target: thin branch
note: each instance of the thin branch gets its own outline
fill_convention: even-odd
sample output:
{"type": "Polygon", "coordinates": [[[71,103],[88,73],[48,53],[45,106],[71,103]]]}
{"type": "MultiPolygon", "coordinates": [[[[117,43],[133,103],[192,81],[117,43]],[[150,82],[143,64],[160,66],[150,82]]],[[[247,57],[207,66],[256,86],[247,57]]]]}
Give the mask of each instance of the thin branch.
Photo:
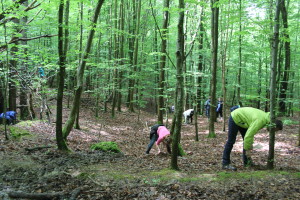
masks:
{"type": "Polygon", "coordinates": [[[0,20],[4,19],[6,14],[8,14],[12,12],[15,8],[17,8],[22,4],[28,0],[18,0],[14,2],[14,5],[13,5],[0,14],[0,20]]]}
{"type": "MultiPolygon", "coordinates": [[[[151,10],[151,12],[155,22],[155,24],[159,32],[160,37],[163,41],[163,37],[160,29],[157,22],[156,18],[154,14],[153,8],[152,1],[150,0],[151,10]]],[[[176,68],[175,64],[174,64],[169,55],[167,51],[166,54],[171,63],[174,68],[176,68]]]]}
{"type": "MultiPolygon", "coordinates": [[[[27,12],[28,11],[36,8],[42,4],[40,3],[36,5],[33,5],[38,1],[36,0],[34,1],[23,10],[23,11],[27,12]]],[[[8,14],[9,12],[4,14],[0,14],[0,21],[3,20],[0,24],[1,25],[2,25],[14,19],[16,19],[16,17],[12,17],[5,19],[5,16],[2,17],[2,15],[8,14]]],[[[10,11],[12,11],[11,9],[10,11]]]]}
{"type": "Polygon", "coordinates": [[[7,44],[3,45],[0,46],[0,52],[2,52],[6,50],[9,43],[10,44],[15,43],[19,41],[28,41],[37,39],[47,37],[45,38],[49,37],[53,37],[58,35],[52,35],[46,34],[48,35],[44,35],[30,38],[12,38],[7,44]]]}

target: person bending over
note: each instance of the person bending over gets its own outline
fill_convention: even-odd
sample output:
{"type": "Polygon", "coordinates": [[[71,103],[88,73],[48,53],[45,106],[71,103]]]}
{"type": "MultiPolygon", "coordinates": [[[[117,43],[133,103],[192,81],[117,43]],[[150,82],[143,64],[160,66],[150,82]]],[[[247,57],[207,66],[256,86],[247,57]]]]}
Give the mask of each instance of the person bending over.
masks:
{"type": "Polygon", "coordinates": [[[184,122],[187,124],[189,124],[189,121],[192,123],[194,113],[194,109],[189,109],[183,112],[184,119],[184,122]]]}
{"type": "Polygon", "coordinates": [[[146,152],[146,154],[149,154],[151,149],[155,143],[158,149],[158,153],[157,153],[158,155],[161,151],[159,147],[159,146],[162,142],[164,146],[165,146],[168,153],[171,154],[171,138],[169,130],[163,125],[161,124],[157,124],[151,127],[150,136],[150,142],[148,145],[146,152]]]}
{"type": "MultiPolygon", "coordinates": [[[[229,118],[228,127],[228,138],[223,152],[222,163],[222,168],[236,171],[236,167],[231,165],[230,156],[234,143],[235,143],[238,131],[240,132],[243,139],[243,158],[244,166],[252,166],[251,152],[253,144],[254,136],[259,130],[266,126],[270,126],[270,114],[268,111],[267,113],[261,110],[255,108],[249,107],[244,107],[236,109],[232,112],[229,118]]],[[[276,119],[276,127],[275,131],[282,130],[283,126],[282,121],[276,119]]]]}

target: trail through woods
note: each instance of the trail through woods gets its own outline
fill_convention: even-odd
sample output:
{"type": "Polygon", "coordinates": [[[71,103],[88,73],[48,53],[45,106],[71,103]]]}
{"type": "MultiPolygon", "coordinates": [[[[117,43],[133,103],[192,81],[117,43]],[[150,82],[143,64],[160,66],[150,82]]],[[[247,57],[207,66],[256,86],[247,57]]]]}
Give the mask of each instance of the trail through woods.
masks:
{"type": "MultiPolygon", "coordinates": [[[[125,111],[116,114],[114,119],[110,118],[110,113],[103,113],[97,120],[92,112],[85,108],[80,117],[81,130],[73,129],[68,139],[68,144],[73,153],[67,154],[62,154],[56,150],[55,133],[55,123],[49,124],[39,121],[27,122],[21,122],[13,126],[28,130],[31,135],[20,138],[22,139],[5,141],[4,133],[1,128],[0,147],[0,199],[21,199],[22,194],[41,195],[46,195],[51,199],[156,199],[160,200],[179,199],[293,199],[300,199],[300,148],[296,147],[298,126],[294,125],[285,126],[283,130],[276,135],[275,158],[275,171],[269,171],[265,169],[268,153],[268,133],[264,128],[255,137],[253,160],[258,165],[254,168],[244,168],[242,164],[242,139],[239,134],[231,156],[233,164],[238,168],[238,172],[228,172],[221,169],[221,156],[226,139],[227,133],[222,131],[222,123],[216,122],[216,139],[206,138],[208,134],[208,123],[206,118],[198,117],[199,131],[199,142],[195,142],[195,125],[183,125],[181,143],[187,155],[178,158],[180,171],[176,172],[168,169],[170,162],[170,157],[165,154],[155,155],[156,151],[155,147],[151,150],[150,155],[145,155],[146,147],[149,141],[149,127],[155,123],[156,116],[142,111],[138,122],[138,114],[125,111]],[[90,145],[101,141],[116,141],[123,152],[120,154],[105,153],[90,150],[90,145]],[[18,198],[13,198],[15,194],[18,198]]],[[[68,109],[63,116],[67,117],[68,109]]],[[[27,196],[28,200],[34,197],[27,196]]],[[[170,127],[171,118],[168,123],[170,127]]]]}

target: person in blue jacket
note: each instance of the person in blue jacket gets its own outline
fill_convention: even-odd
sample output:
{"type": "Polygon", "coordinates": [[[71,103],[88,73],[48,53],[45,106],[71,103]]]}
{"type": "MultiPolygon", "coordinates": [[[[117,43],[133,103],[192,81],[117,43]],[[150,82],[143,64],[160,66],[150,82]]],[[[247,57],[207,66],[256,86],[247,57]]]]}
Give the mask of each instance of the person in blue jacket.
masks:
{"type": "Polygon", "coordinates": [[[219,98],[218,103],[216,110],[216,114],[218,114],[216,116],[217,118],[220,117],[220,120],[223,120],[223,102],[222,98],[219,98]]]}

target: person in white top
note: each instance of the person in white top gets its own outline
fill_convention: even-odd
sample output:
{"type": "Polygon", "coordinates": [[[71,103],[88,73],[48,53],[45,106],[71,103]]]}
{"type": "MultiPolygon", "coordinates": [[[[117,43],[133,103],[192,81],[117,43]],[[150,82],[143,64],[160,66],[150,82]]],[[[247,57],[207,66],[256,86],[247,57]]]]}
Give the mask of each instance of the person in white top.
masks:
{"type": "Polygon", "coordinates": [[[187,124],[189,124],[189,121],[192,123],[194,113],[194,109],[189,109],[183,112],[184,119],[184,122],[187,124]]]}

